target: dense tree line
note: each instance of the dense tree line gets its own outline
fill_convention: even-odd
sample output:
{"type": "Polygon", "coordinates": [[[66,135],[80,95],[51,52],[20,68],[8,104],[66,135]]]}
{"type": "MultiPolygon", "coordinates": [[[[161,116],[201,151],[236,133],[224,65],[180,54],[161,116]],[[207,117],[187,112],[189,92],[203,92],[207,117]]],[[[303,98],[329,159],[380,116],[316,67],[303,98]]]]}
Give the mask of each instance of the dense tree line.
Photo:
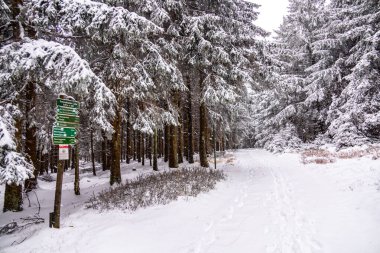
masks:
{"type": "Polygon", "coordinates": [[[338,148],[369,143],[378,142],[380,135],[380,89],[380,2],[376,0],[350,1],[332,0],[327,5],[324,0],[290,0],[289,10],[276,34],[274,41],[267,44],[265,53],[268,70],[267,80],[260,89],[255,92],[251,113],[254,119],[250,125],[251,130],[250,144],[275,150],[282,150],[289,147],[299,147],[304,143],[310,143],[318,145],[326,143],[334,143],[338,148]]]}
{"type": "MultiPolygon", "coordinates": [[[[59,94],[64,93],[81,102],[79,141],[71,150],[70,161],[66,162],[66,167],[78,167],[78,157],[92,161],[95,175],[95,161],[101,163],[104,170],[110,170],[110,185],[121,182],[120,163],[136,160],[157,170],[157,159],[161,157],[174,169],[185,159],[190,163],[194,163],[194,154],[198,153],[201,167],[208,167],[207,154],[211,153],[213,136],[218,150],[238,147],[237,137],[240,133],[238,121],[247,110],[250,100],[248,95],[263,77],[262,52],[263,44],[256,38],[267,34],[252,23],[258,16],[257,5],[241,0],[206,1],[188,0],[134,0],[122,1],[114,0],[92,1],[66,0],[0,0],[1,11],[0,28],[0,152],[1,183],[6,183],[4,210],[21,210],[22,181],[27,191],[35,188],[39,174],[57,171],[57,148],[51,142],[52,129],[55,115],[55,101],[59,94]]],[[[81,194],[77,186],[75,194],[81,194]]]]}

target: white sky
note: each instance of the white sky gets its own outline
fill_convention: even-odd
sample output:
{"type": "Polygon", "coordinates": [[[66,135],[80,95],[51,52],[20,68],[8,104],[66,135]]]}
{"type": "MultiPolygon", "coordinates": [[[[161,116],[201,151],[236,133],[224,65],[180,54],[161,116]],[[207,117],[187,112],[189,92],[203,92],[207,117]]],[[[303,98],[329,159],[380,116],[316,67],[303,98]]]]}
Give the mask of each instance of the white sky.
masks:
{"type": "Polygon", "coordinates": [[[289,0],[247,0],[261,5],[259,9],[260,14],[259,15],[258,20],[254,22],[257,25],[263,28],[267,31],[272,33],[273,36],[273,30],[277,29],[282,22],[283,18],[283,16],[287,13],[288,1],[289,0]]]}

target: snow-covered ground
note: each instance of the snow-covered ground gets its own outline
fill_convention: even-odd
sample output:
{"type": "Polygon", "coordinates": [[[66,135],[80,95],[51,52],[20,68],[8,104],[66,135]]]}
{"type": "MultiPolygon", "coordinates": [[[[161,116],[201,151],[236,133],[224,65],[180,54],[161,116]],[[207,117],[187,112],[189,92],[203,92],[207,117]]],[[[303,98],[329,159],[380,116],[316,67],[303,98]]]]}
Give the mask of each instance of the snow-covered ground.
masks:
{"type": "MultiPolygon", "coordinates": [[[[274,154],[261,150],[241,150],[234,153],[235,159],[220,165],[228,176],[227,180],[218,184],[216,189],[195,198],[185,198],[164,206],[154,206],[131,213],[118,210],[100,213],[94,210],[84,209],[83,204],[90,195],[108,187],[108,172],[101,172],[97,178],[85,173],[81,180],[81,196],[73,196],[72,173],[66,172],[62,207],[64,215],[60,230],[48,228],[47,223],[29,228],[16,235],[0,237],[0,252],[80,252],[183,253],[230,253],[234,252],[269,253],[380,253],[380,161],[368,157],[343,160],[338,158],[335,163],[322,165],[312,164],[303,165],[299,154],[274,154]],[[19,245],[8,246],[15,241],[22,241],[25,237],[29,237],[19,245]]],[[[52,211],[54,183],[41,182],[38,194],[42,209],[41,216],[47,219],[48,213],[52,211]]],[[[0,214],[0,225],[10,221],[36,212],[35,201],[31,195],[32,207],[22,212],[0,214]]],[[[133,164],[123,168],[123,178],[135,176],[143,171],[147,173],[150,169],[138,168],[137,172],[132,172],[132,167],[138,164],[133,164]]]]}

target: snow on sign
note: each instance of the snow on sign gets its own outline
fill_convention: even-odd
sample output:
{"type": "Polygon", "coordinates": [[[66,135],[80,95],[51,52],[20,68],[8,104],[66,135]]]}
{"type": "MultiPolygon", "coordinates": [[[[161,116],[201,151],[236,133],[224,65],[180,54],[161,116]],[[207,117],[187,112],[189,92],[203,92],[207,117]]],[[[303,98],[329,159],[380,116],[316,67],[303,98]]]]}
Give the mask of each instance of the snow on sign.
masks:
{"type": "Polygon", "coordinates": [[[69,145],[59,145],[59,160],[69,160],[69,145]]]}

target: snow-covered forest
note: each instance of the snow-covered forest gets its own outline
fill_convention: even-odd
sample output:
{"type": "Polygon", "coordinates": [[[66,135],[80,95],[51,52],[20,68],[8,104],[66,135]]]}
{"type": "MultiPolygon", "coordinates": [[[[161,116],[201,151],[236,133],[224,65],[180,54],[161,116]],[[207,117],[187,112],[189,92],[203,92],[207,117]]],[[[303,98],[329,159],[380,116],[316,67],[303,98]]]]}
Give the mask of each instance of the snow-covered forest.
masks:
{"type": "MultiPolygon", "coordinates": [[[[234,153],[230,150],[251,148],[267,150],[276,154],[263,154],[271,159],[278,153],[291,151],[301,154],[305,149],[334,148],[336,153],[341,149],[377,145],[380,139],[380,2],[376,0],[289,0],[288,11],[274,35],[256,25],[261,7],[253,1],[231,0],[0,0],[0,184],[4,186],[1,192],[4,216],[0,216],[0,227],[11,220],[11,212],[28,213],[25,195],[30,203],[30,193],[41,191],[50,180],[54,182],[61,163],[65,172],[64,185],[68,182],[76,195],[87,195],[70,208],[90,200],[92,208],[109,207],[108,199],[127,190],[117,187],[130,185],[129,191],[138,192],[140,182],[146,186],[157,179],[156,192],[149,188],[150,200],[141,204],[132,194],[128,203],[119,204],[133,210],[155,204],[167,204],[167,199],[174,200],[183,195],[195,196],[214,188],[216,183],[229,177],[231,162],[225,155],[234,153]],[[69,159],[62,164],[58,158],[58,145],[53,144],[53,128],[57,116],[56,104],[59,97],[79,101],[79,123],[75,143],[69,150],[69,159]],[[165,180],[170,181],[177,176],[191,179],[191,189],[172,193],[165,180]],[[140,171],[144,174],[166,172],[155,177],[133,181],[140,171]],[[218,159],[222,168],[228,168],[227,174],[211,172],[218,159]],[[87,173],[95,183],[83,184],[82,173],[87,173]],[[195,169],[190,172],[186,169],[178,174],[170,174],[171,169],[182,169],[188,167],[195,169]],[[97,197],[93,194],[104,190],[106,185],[111,191],[97,197]],[[197,168],[203,168],[209,172],[205,174],[197,168]]],[[[308,251],[300,246],[291,248],[276,246],[266,252],[326,252],[316,246],[308,251]]],[[[49,206],[42,206],[43,214],[52,208],[54,195],[52,190],[49,206]]],[[[276,175],[271,172],[277,187],[285,187],[276,175]]],[[[206,252],[203,247],[185,252],[206,252]]],[[[324,158],[331,162],[336,160],[323,153],[324,158]]],[[[178,189],[188,182],[182,181],[174,188],[178,189]]],[[[245,175],[254,181],[254,174],[245,175]]],[[[367,166],[376,166],[374,160],[367,166]]],[[[247,168],[248,160],[241,167],[247,168]]],[[[239,180],[245,177],[231,177],[239,180]]]]}
{"type": "Polygon", "coordinates": [[[377,142],[380,134],[379,121],[379,101],[380,11],[379,1],[331,1],[327,6],[323,0],[307,1],[309,0],[290,1],[289,11],[278,31],[275,42],[266,44],[264,49],[265,65],[268,68],[265,85],[261,85],[260,90],[254,93],[252,99],[253,109],[250,114],[252,118],[252,145],[261,146],[274,150],[289,147],[298,147],[304,143],[312,143],[319,145],[326,143],[332,143],[339,148],[377,142]]]}

